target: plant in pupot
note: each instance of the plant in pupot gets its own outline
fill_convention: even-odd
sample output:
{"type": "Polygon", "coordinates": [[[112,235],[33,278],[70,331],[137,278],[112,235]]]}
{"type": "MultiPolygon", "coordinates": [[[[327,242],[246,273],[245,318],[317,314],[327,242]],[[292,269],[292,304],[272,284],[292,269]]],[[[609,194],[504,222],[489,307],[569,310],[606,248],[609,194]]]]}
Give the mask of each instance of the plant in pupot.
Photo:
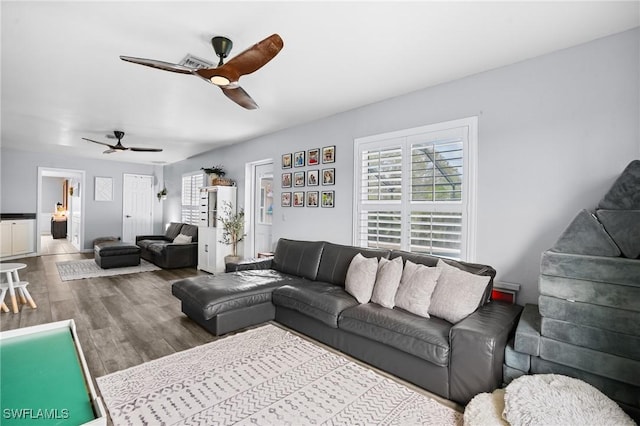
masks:
{"type": "Polygon", "coordinates": [[[221,223],[223,230],[223,234],[220,242],[227,245],[231,245],[232,249],[232,255],[225,256],[225,263],[233,263],[239,261],[240,257],[237,252],[238,243],[243,240],[246,235],[244,232],[244,209],[240,209],[238,212],[234,212],[233,205],[228,201],[223,204],[221,213],[218,219],[219,223],[221,223]]]}
{"type": "Polygon", "coordinates": [[[166,200],[167,196],[167,190],[165,186],[161,191],[157,193],[157,197],[159,201],[164,200],[166,200]]]}
{"type": "Polygon", "coordinates": [[[215,166],[209,167],[205,167],[201,168],[206,174],[211,175],[215,175],[215,177],[224,177],[226,173],[222,165],[217,165],[215,166]]]}

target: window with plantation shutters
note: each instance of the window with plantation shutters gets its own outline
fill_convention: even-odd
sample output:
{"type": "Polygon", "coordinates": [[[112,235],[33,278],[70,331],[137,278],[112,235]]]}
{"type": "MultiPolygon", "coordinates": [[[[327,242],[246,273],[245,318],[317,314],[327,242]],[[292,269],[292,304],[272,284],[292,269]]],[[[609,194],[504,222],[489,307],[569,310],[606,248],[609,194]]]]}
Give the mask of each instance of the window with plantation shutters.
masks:
{"type": "Polygon", "coordinates": [[[182,175],[182,187],[181,210],[181,221],[188,224],[197,225],[200,223],[200,190],[204,185],[204,175],[201,171],[189,174],[182,175]]]}
{"type": "Polygon", "coordinates": [[[356,195],[354,202],[354,244],[359,246],[406,250],[456,259],[473,260],[475,211],[475,153],[477,141],[477,119],[474,117],[355,140],[355,175],[356,195]]]}

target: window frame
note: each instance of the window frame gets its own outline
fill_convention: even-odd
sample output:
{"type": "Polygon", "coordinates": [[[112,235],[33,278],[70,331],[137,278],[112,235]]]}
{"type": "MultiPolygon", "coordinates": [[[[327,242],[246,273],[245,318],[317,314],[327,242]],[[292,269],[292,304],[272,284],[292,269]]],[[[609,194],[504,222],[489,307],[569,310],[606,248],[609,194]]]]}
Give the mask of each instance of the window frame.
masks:
{"type": "Polygon", "coordinates": [[[379,211],[383,209],[401,212],[401,249],[409,252],[411,243],[411,231],[410,227],[412,207],[420,205],[419,211],[446,211],[448,206],[459,203],[462,220],[460,260],[474,262],[476,257],[477,212],[478,116],[464,118],[364,137],[354,139],[354,185],[352,234],[352,243],[360,246],[360,227],[361,215],[364,210],[379,211]],[[440,132],[461,128],[466,132],[466,137],[463,141],[463,160],[462,199],[458,201],[438,201],[428,202],[412,201],[411,186],[411,172],[404,173],[401,182],[401,201],[379,200],[369,203],[362,200],[362,152],[367,150],[391,148],[400,145],[402,152],[402,170],[411,170],[411,148],[416,138],[427,133],[440,132]],[[429,210],[427,206],[434,207],[429,210]]]}
{"type": "Polygon", "coordinates": [[[200,188],[204,186],[206,181],[205,172],[200,171],[191,172],[182,174],[181,179],[181,206],[180,210],[181,214],[181,222],[198,226],[201,222],[201,212],[200,205],[201,203],[200,188]],[[185,196],[184,192],[185,186],[185,179],[188,178],[192,181],[190,184],[191,188],[195,184],[197,185],[199,181],[193,182],[193,181],[196,176],[200,176],[201,184],[200,186],[191,189],[191,196],[196,198],[191,199],[192,203],[188,205],[184,203],[185,196]],[[185,220],[184,214],[185,210],[192,210],[192,221],[185,220]]]}

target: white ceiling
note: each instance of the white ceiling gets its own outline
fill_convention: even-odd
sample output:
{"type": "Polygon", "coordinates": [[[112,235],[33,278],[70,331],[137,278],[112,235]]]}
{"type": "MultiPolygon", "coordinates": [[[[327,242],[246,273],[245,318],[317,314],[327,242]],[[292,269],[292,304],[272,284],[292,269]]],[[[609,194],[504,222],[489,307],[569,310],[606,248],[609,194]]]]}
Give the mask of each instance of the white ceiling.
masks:
{"type": "Polygon", "coordinates": [[[56,2],[2,1],[1,124],[1,146],[93,158],[144,163],[172,163],[219,146],[242,141],[389,98],[596,39],[640,25],[639,2],[390,2],[155,2],[56,2]],[[218,88],[192,76],[167,72],[120,61],[119,54],[177,63],[188,53],[215,62],[216,58],[210,43],[211,36],[224,35],[234,42],[231,57],[273,33],[281,34],[285,45],[279,55],[261,69],[240,79],[241,86],[252,96],[261,109],[248,111],[228,100],[218,88]],[[110,142],[105,136],[117,128],[126,131],[123,145],[164,148],[162,153],[125,152],[103,156],[101,146],[83,141],[81,137],[110,142]]]}

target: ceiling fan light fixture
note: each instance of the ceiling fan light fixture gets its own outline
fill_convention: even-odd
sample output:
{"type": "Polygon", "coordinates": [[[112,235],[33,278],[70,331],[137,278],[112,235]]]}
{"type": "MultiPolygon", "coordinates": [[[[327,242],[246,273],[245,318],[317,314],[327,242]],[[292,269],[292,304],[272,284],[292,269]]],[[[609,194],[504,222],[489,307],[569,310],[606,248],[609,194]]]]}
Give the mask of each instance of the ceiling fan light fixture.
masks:
{"type": "Polygon", "coordinates": [[[226,86],[230,84],[231,82],[228,78],[220,75],[215,75],[210,78],[210,80],[214,85],[221,86],[226,86]]]}

